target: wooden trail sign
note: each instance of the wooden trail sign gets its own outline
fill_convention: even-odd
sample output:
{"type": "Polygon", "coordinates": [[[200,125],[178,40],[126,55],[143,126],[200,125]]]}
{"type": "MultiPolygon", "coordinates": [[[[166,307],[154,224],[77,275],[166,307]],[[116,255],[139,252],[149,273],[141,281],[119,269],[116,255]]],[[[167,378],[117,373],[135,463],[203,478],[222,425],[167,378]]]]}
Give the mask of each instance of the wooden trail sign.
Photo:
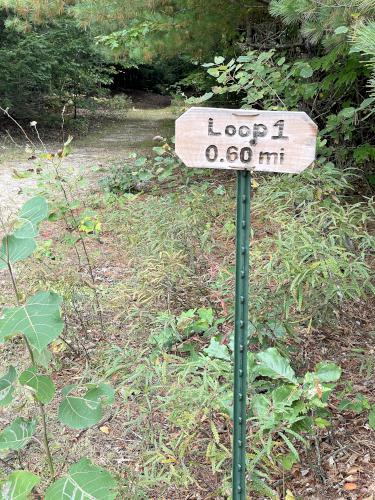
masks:
{"type": "Polygon", "coordinates": [[[247,351],[249,307],[248,305],[250,209],[251,171],[298,173],[307,168],[315,160],[317,125],[303,112],[294,112],[222,109],[212,108],[192,108],[176,120],[176,153],[188,167],[205,168],[232,169],[237,170],[236,260],[235,299],[233,419],[233,441],[232,496],[233,500],[246,500],[246,447],[247,351]]]}
{"type": "Polygon", "coordinates": [[[299,173],[308,167],[315,159],[317,125],[303,112],[218,109],[214,108],[192,107],[176,120],[176,152],[180,159],[189,167],[263,171],[289,173],[299,173]]]}

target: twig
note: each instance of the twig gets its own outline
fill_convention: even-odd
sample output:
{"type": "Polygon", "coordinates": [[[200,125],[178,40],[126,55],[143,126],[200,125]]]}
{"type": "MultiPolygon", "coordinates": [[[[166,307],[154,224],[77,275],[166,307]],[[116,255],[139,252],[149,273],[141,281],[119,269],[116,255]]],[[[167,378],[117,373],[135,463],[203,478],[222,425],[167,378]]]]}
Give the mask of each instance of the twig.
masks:
{"type": "Polygon", "coordinates": [[[12,120],[23,133],[26,138],[33,146],[37,150],[36,145],[29,137],[24,129],[19,123],[16,119],[15,119],[9,114],[8,109],[5,109],[0,106],[0,111],[2,111],[8,118],[12,120]]]}
{"type": "Polygon", "coordinates": [[[0,462],[4,464],[5,467],[9,467],[10,469],[15,470],[15,467],[5,460],[0,457],[0,462]]]}

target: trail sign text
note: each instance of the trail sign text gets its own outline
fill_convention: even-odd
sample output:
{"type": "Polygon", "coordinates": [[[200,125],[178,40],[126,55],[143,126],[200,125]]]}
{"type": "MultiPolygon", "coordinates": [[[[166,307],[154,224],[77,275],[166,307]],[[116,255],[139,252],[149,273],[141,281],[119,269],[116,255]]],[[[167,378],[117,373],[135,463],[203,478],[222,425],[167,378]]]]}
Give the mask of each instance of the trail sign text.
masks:
{"type": "Polygon", "coordinates": [[[307,114],[303,112],[244,110],[193,107],[179,117],[176,123],[176,152],[180,159],[189,167],[264,171],[290,173],[298,173],[307,168],[315,159],[317,127],[307,114]]]}

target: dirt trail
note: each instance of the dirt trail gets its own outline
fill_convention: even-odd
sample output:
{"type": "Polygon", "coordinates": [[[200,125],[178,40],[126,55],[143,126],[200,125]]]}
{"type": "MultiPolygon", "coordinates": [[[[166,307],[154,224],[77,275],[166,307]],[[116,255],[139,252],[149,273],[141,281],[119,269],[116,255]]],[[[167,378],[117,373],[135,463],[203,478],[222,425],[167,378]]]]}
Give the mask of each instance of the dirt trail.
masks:
{"type": "MultiPolygon", "coordinates": [[[[72,152],[66,160],[64,160],[66,167],[73,167],[78,170],[87,169],[88,175],[92,174],[90,167],[100,165],[104,166],[126,159],[129,153],[133,151],[140,152],[151,145],[154,136],[165,133],[166,129],[171,131],[174,116],[171,108],[153,109],[133,108],[124,117],[110,122],[106,121],[93,133],[74,142],[72,152]]],[[[16,211],[28,196],[27,192],[33,185],[35,181],[17,177],[17,173],[22,173],[36,168],[38,160],[29,160],[30,154],[13,145],[0,150],[0,206],[3,216],[16,211]]],[[[57,144],[46,143],[46,149],[50,152],[56,152],[59,148],[57,144]]]]}

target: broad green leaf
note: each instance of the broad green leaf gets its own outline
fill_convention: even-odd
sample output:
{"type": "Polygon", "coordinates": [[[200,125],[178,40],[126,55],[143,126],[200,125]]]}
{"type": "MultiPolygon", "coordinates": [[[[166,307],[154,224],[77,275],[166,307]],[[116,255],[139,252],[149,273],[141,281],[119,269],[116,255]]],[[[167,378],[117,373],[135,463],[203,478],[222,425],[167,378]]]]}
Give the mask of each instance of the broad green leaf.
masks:
{"type": "Polygon", "coordinates": [[[211,325],[213,324],[214,316],[213,309],[211,308],[199,308],[197,311],[197,313],[200,319],[207,323],[207,325],[211,325]]]}
{"type": "Polygon", "coordinates": [[[214,59],[214,63],[217,64],[222,64],[225,60],[226,59],[222,56],[216,56],[214,59]]]}
{"type": "Polygon", "coordinates": [[[315,372],[317,376],[321,382],[334,382],[338,381],[341,376],[341,368],[334,363],[328,362],[322,362],[317,364],[315,368],[315,372]]]}
{"type": "Polygon", "coordinates": [[[6,268],[8,262],[11,264],[27,258],[32,254],[36,247],[34,239],[38,235],[39,224],[42,220],[46,219],[48,215],[48,206],[44,198],[40,197],[34,197],[26,202],[21,209],[18,216],[20,227],[12,234],[4,236],[0,252],[0,269],[6,268]]]}
{"type": "Polygon", "coordinates": [[[39,484],[40,478],[28,471],[19,470],[14,472],[10,473],[6,479],[0,482],[0,499],[5,500],[27,500],[34,487],[39,484]]]}
{"type": "Polygon", "coordinates": [[[14,232],[14,236],[18,238],[35,238],[38,234],[39,225],[41,221],[47,219],[48,215],[48,205],[45,199],[41,197],[34,197],[26,202],[21,209],[18,216],[19,220],[22,224],[21,227],[14,232]]]}
{"type": "Polygon", "coordinates": [[[19,382],[23,385],[30,388],[34,392],[35,398],[44,404],[49,403],[53,398],[55,391],[55,386],[51,378],[48,376],[37,373],[36,367],[31,367],[22,373],[19,378],[19,382]]]}
{"type": "Polygon", "coordinates": [[[40,483],[40,478],[28,471],[21,470],[10,473],[6,479],[0,482],[0,498],[4,500],[26,500],[30,498],[30,494],[35,486],[40,483]]]}
{"type": "Polygon", "coordinates": [[[356,109],[353,107],[348,107],[344,108],[340,111],[338,116],[341,117],[348,118],[352,118],[356,113],[356,109]]]}
{"type": "Polygon", "coordinates": [[[2,245],[0,251],[0,270],[7,268],[8,261],[11,264],[25,259],[29,257],[34,251],[36,247],[35,239],[31,238],[18,238],[13,235],[5,235],[2,241],[2,245]]]}
{"type": "Polygon", "coordinates": [[[371,429],[375,430],[375,406],[373,406],[369,414],[369,424],[371,428],[371,429]]]}
{"type": "Polygon", "coordinates": [[[92,464],[88,459],[83,459],[70,467],[68,475],[54,482],[47,490],[45,494],[45,500],[61,500],[65,499],[74,500],[114,500],[117,496],[115,490],[116,486],[116,482],[108,471],[92,464]]]}
{"type": "Polygon", "coordinates": [[[222,344],[214,338],[212,338],[208,347],[204,349],[204,351],[209,357],[214,358],[230,361],[230,356],[229,351],[227,346],[222,344]]]}
{"type": "Polygon", "coordinates": [[[102,385],[92,387],[82,396],[73,395],[72,392],[76,386],[68,386],[63,390],[64,397],[59,406],[58,417],[61,423],[73,429],[84,429],[92,426],[98,423],[103,418],[103,403],[112,403],[114,393],[112,388],[107,384],[100,384],[102,385]]]}
{"type": "Polygon", "coordinates": [[[313,74],[313,69],[307,64],[305,65],[304,65],[300,72],[300,76],[303,78],[310,78],[313,74]]]}
{"type": "Polygon", "coordinates": [[[348,32],[349,30],[349,28],[348,27],[343,25],[338,27],[334,30],[334,34],[344,34],[348,32]]]}
{"type": "Polygon", "coordinates": [[[273,390],[271,394],[273,403],[274,403],[275,407],[282,407],[289,406],[299,399],[302,393],[302,389],[297,385],[290,385],[284,384],[279,387],[273,390]]]}
{"type": "Polygon", "coordinates": [[[277,321],[271,321],[267,323],[267,325],[270,329],[276,338],[281,339],[286,337],[287,331],[284,325],[281,323],[277,321]]]}
{"type": "Polygon", "coordinates": [[[60,296],[52,292],[39,292],[28,300],[25,305],[5,309],[3,316],[0,320],[0,343],[6,338],[19,333],[24,334],[31,345],[33,347],[40,352],[51,342],[57,338],[62,331],[64,326],[60,313],[60,305],[62,300],[60,296]]]}
{"type": "Polygon", "coordinates": [[[256,357],[258,362],[256,369],[256,372],[260,375],[272,378],[273,379],[282,379],[295,384],[297,383],[297,378],[296,378],[294,370],[291,368],[290,363],[286,358],[282,357],[276,348],[268,348],[267,350],[257,353],[256,357]]]}
{"type": "Polygon", "coordinates": [[[17,451],[23,448],[30,440],[35,430],[35,421],[31,420],[27,420],[20,417],[16,419],[0,433],[0,450],[13,450],[17,451]]]}
{"type": "Polygon", "coordinates": [[[354,400],[345,399],[345,397],[339,404],[339,410],[353,411],[357,413],[360,413],[365,410],[369,410],[371,407],[369,400],[363,394],[359,393],[360,394],[357,394],[354,400]]]}
{"type": "Polygon", "coordinates": [[[8,404],[12,401],[12,394],[14,390],[13,382],[16,378],[17,374],[15,368],[12,366],[10,366],[7,373],[2,377],[0,379],[0,406],[4,406],[8,404]]]}

